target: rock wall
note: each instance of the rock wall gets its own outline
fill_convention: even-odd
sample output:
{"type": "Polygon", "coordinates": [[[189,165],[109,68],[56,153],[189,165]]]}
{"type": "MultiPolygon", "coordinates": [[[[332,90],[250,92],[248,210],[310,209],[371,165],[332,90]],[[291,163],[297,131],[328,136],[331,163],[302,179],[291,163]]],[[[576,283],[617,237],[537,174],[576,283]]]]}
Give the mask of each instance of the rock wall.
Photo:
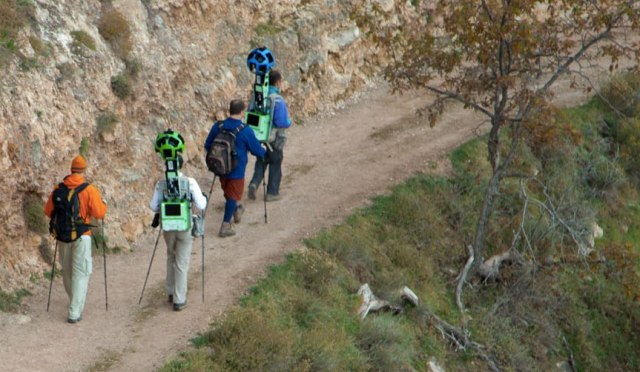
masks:
{"type": "Polygon", "coordinates": [[[105,223],[109,246],[127,249],[144,233],[151,219],[148,203],[155,180],[162,174],[163,164],[153,149],[153,141],[158,132],[171,128],[180,132],[186,140],[186,173],[205,176],[202,145],[214,118],[223,118],[230,98],[248,98],[254,76],[246,69],[246,56],[253,47],[265,45],[272,50],[285,79],[285,92],[294,120],[299,121],[312,114],[330,111],[347,98],[371,84],[381,54],[370,46],[350,17],[352,3],[348,1],[316,0],[263,1],[179,0],[50,1],[35,0],[32,21],[19,33],[16,52],[0,70],[0,169],[5,177],[0,184],[3,202],[0,209],[0,289],[9,290],[28,285],[30,279],[41,278],[44,271],[49,270],[46,257],[52,255],[54,241],[48,235],[40,214],[44,203],[53,186],[68,174],[70,161],[82,147],[89,157],[88,178],[101,190],[110,209],[105,223]],[[130,52],[124,53],[101,35],[99,26],[114,10],[123,15],[130,29],[130,52]],[[119,74],[125,75],[131,84],[131,93],[123,99],[116,97],[110,81],[119,74]]]}

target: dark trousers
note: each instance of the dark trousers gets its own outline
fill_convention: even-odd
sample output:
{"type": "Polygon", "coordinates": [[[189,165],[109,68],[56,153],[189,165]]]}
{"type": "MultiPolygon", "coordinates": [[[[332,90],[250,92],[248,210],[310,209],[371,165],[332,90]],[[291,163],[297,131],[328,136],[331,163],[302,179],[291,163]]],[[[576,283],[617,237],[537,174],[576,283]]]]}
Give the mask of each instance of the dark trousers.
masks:
{"type": "Polygon", "coordinates": [[[283,150],[276,150],[275,148],[271,151],[268,150],[267,161],[265,162],[258,158],[255,163],[254,173],[250,183],[258,187],[262,181],[266,171],[268,170],[267,194],[274,195],[279,195],[279,189],[282,176],[282,172],[283,150]]]}

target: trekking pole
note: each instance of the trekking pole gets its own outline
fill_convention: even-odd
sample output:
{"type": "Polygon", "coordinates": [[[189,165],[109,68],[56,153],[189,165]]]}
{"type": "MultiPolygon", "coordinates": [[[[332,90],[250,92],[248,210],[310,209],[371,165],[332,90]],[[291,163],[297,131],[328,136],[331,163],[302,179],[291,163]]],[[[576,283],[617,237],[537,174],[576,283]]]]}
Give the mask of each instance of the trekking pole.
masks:
{"type": "MultiPolygon", "coordinates": [[[[205,281],[204,276],[205,264],[204,255],[205,251],[204,246],[204,232],[201,238],[202,244],[202,261],[201,266],[202,264],[201,271],[202,291],[202,301],[204,304],[205,298],[205,281]]],[[[203,213],[203,229],[204,227],[204,215],[203,213]]]]}
{"type": "Polygon", "coordinates": [[[51,278],[48,296],[47,305],[47,312],[49,311],[50,301],[51,294],[53,281],[55,273],[55,262],[57,254],[58,241],[56,239],[56,243],[55,245],[53,261],[52,265],[51,278]]]}
{"type": "Polygon", "coordinates": [[[266,156],[263,161],[264,161],[263,172],[263,197],[264,209],[264,213],[265,225],[267,222],[267,202],[266,197],[267,199],[266,179],[266,171],[267,165],[266,156]]]}
{"type": "MultiPolygon", "coordinates": [[[[205,298],[205,281],[204,277],[205,265],[204,252],[205,254],[204,243],[204,232],[203,230],[202,241],[202,252],[201,256],[202,256],[201,270],[202,292],[202,301],[204,304],[205,298]]],[[[214,176],[208,196],[206,205],[204,210],[202,211],[203,229],[204,231],[206,212],[208,208],[217,175],[214,176]]]]}
{"type": "Polygon", "coordinates": [[[107,312],[108,310],[108,302],[107,281],[107,273],[106,252],[106,243],[105,228],[104,217],[102,220],[102,229],[103,251],[103,256],[104,276],[105,298],[105,306],[107,312]]]}
{"type": "Polygon", "coordinates": [[[153,251],[148,269],[143,286],[139,300],[139,304],[140,306],[143,296],[149,275],[152,265],[152,264],[158,244],[162,230],[163,229],[160,229],[157,237],[153,251]]]}

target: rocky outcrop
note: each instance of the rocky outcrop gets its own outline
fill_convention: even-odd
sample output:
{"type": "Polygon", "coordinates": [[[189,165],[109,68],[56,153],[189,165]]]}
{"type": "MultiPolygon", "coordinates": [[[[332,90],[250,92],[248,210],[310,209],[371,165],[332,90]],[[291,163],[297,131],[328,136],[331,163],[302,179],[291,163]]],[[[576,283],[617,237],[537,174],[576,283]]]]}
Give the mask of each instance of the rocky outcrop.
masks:
{"type": "Polygon", "coordinates": [[[345,99],[369,85],[381,54],[370,46],[350,17],[350,1],[313,0],[265,1],[176,0],[52,1],[35,0],[30,24],[20,31],[15,52],[0,70],[0,169],[4,176],[0,188],[3,195],[0,207],[0,287],[6,290],[25,285],[30,277],[41,277],[47,266],[44,259],[52,249],[53,240],[43,231],[44,220],[36,218],[54,184],[68,173],[70,160],[81,148],[89,157],[88,177],[102,192],[110,208],[106,222],[106,233],[110,246],[128,249],[147,228],[151,218],[147,205],[155,179],[162,174],[163,165],[153,150],[152,142],[157,133],[170,127],[183,135],[186,142],[186,173],[205,176],[202,145],[214,117],[223,118],[229,99],[249,96],[253,77],[244,64],[246,56],[253,47],[264,45],[271,49],[285,78],[285,90],[294,120],[299,121],[320,111],[330,111],[345,99]],[[123,15],[129,30],[104,21],[116,13],[123,15]],[[129,44],[117,46],[118,39],[105,38],[107,31],[129,40],[129,44]],[[111,83],[119,75],[123,80],[111,83]]]}

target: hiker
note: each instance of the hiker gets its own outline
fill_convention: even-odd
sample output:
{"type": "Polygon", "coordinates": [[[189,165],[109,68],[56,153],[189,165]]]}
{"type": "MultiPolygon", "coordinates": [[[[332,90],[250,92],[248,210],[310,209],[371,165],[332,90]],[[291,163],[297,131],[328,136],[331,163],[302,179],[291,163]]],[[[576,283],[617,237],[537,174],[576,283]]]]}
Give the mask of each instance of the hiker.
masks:
{"type": "Polygon", "coordinates": [[[266,201],[278,201],[281,197],[279,190],[282,174],[283,149],[287,139],[286,129],[290,127],[291,123],[288,112],[286,102],[280,94],[282,83],[282,74],[277,70],[272,70],[269,76],[269,82],[268,97],[273,110],[272,115],[272,131],[275,131],[275,135],[269,143],[267,155],[264,162],[256,161],[253,176],[248,187],[248,197],[252,200],[256,200],[256,190],[262,181],[268,168],[269,173],[266,193],[266,201]]]}
{"type": "MultiPolygon", "coordinates": [[[[163,226],[163,235],[167,249],[166,270],[165,288],[168,296],[168,302],[173,304],[173,311],[182,311],[187,305],[187,283],[192,247],[192,237],[190,229],[182,231],[167,231],[165,226],[163,226]]],[[[189,199],[198,209],[203,210],[207,204],[207,200],[195,179],[179,174],[178,177],[178,183],[188,184],[189,195],[189,199]]],[[[156,213],[152,227],[158,226],[160,208],[167,190],[167,180],[158,180],[155,186],[155,190],[150,203],[150,209],[156,213]]],[[[183,163],[182,156],[178,155],[176,159],[178,169],[182,169],[183,163]]]]}
{"type": "Polygon", "coordinates": [[[97,188],[91,184],[87,183],[83,174],[87,166],[86,160],[82,155],[78,155],[71,161],[71,174],[66,176],[61,183],[54,188],[45,205],[44,212],[51,219],[50,230],[55,237],[60,248],[59,260],[62,267],[62,273],[65,290],[70,300],[68,311],[68,323],[78,323],[82,318],[82,314],[85,304],[89,280],[92,272],[91,232],[89,223],[91,218],[103,219],[107,211],[107,207],[97,188]],[[74,194],[77,198],[77,212],[72,208],[65,208],[65,204],[74,194]]]}
{"type": "Polygon", "coordinates": [[[244,117],[245,105],[243,101],[237,99],[231,101],[229,108],[230,116],[223,121],[214,123],[205,141],[204,146],[207,153],[208,153],[216,137],[222,130],[235,132],[238,129],[235,139],[236,165],[226,176],[220,176],[220,183],[226,200],[223,221],[219,233],[219,237],[235,236],[235,231],[231,222],[233,217],[233,222],[237,224],[241,221],[241,217],[244,211],[244,207],[239,203],[241,199],[244,188],[244,179],[249,152],[258,158],[262,158],[266,155],[266,151],[257,139],[253,130],[245,125],[242,121],[244,117]]]}

